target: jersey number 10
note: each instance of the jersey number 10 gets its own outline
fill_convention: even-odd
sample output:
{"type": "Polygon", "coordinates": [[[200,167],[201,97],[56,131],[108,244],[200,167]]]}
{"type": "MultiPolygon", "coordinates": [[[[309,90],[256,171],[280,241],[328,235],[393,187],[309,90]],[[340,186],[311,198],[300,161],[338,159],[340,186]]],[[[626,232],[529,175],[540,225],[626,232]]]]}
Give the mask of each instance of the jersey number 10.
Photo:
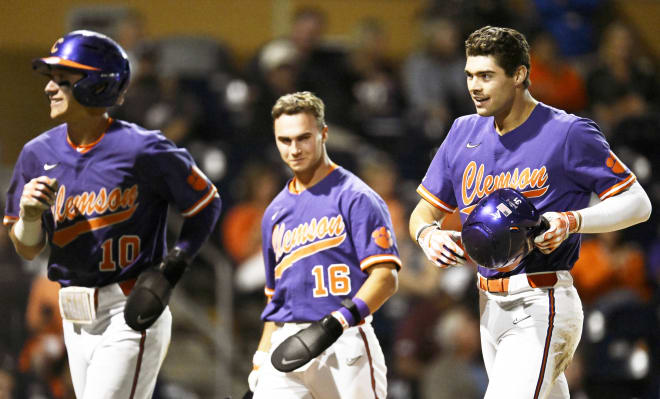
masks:
{"type": "Polygon", "coordinates": [[[140,252],[140,237],[133,235],[123,235],[117,240],[118,244],[118,248],[116,252],[118,253],[118,259],[113,259],[113,248],[114,238],[107,239],[102,245],[102,260],[99,264],[99,270],[103,272],[110,272],[116,270],[117,260],[121,269],[132,263],[140,252]]]}

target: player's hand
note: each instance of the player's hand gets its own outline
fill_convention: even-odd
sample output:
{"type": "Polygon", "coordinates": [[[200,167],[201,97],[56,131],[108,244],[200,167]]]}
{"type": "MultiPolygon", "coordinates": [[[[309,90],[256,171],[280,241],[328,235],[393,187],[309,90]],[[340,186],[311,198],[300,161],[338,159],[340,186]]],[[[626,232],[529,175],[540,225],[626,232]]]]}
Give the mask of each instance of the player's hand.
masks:
{"type": "Polygon", "coordinates": [[[343,332],[343,328],[339,320],[331,315],[327,315],[319,321],[314,322],[308,327],[301,330],[284,340],[273,352],[271,358],[271,362],[276,369],[282,372],[290,372],[306,364],[328,348],[340,337],[343,332]]]}
{"type": "Polygon", "coordinates": [[[461,237],[461,233],[453,230],[443,230],[437,227],[429,227],[419,236],[419,245],[423,250],[428,259],[440,268],[446,268],[452,266],[459,266],[466,263],[466,259],[464,251],[459,244],[461,237]]]}
{"type": "Polygon", "coordinates": [[[41,176],[31,180],[24,185],[23,191],[20,200],[20,217],[25,221],[35,221],[40,219],[43,212],[53,205],[55,201],[56,194],[58,187],[58,183],[56,179],[45,176],[41,176]]]}
{"type": "Polygon", "coordinates": [[[550,227],[546,230],[534,238],[534,245],[544,254],[548,254],[552,252],[561,245],[561,243],[567,239],[570,234],[578,231],[580,223],[580,217],[578,212],[547,212],[542,215],[548,220],[550,227]]]}
{"type": "Polygon", "coordinates": [[[259,376],[261,367],[268,357],[268,352],[257,350],[253,356],[252,362],[253,364],[253,368],[248,377],[248,384],[250,392],[255,392],[258,381],[259,376]]]}

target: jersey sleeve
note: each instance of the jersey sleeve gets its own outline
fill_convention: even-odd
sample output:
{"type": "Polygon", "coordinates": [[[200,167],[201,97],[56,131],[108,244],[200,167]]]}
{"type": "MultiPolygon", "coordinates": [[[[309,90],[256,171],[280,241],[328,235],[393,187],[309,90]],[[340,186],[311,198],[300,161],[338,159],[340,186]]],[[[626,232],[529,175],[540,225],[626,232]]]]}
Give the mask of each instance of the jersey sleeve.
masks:
{"type": "Polygon", "coordinates": [[[448,142],[454,127],[452,128],[436,153],[421,183],[416,190],[421,197],[435,207],[445,212],[452,213],[457,208],[451,176],[451,168],[447,159],[447,152],[450,146],[448,142]]]}
{"type": "Polygon", "coordinates": [[[401,266],[396,240],[392,226],[390,214],[384,201],[372,193],[362,193],[355,196],[351,202],[346,221],[357,256],[360,262],[360,267],[363,271],[376,264],[390,262],[397,265],[398,270],[401,266]]]}
{"type": "Polygon", "coordinates": [[[28,170],[34,169],[30,167],[30,157],[27,151],[24,148],[20,153],[17,161],[14,167],[13,174],[8,187],[6,198],[5,210],[3,220],[3,225],[10,227],[19,219],[20,207],[20,199],[22,194],[23,188],[27,182],[33,178],[29,176],[28,170]]]}
{"type": "Polygon", "coordinates": [[[270,222],[270,212],[266,211],[263,217],[261,226],[262,236],[262,252],[265,270],[265,284],[264,293],[269,299],[273,297],[275,286],[275,280],[274,271],[276,264],[275,255],[272,246],[272,230],[273,226],[270,222]]]}
{"type": "Polygon", "coordinates": [[[146,148],[138,159],[138,169],[149,187],[170,203],[175,205],[184,217],[190,217],[196,215],[218,197],[218,192],[216,188],[205,175],[196,165],[187,150],[177,147],[170,141],[159,135],[154,135],[148,143],[146,148]]]}
{"type": "Polygon", "coordinates": [[[578,185],[587,190],[594,192],[603,200],[627,189],[635,182],[636,178],[627,166],[621,162],[617,156],[612,152],[608,143],[596,124],[588,119],[581,119],[573,123],[568,133],[564,156],[564,163],[567,169],[567,175],[578,185]]]}

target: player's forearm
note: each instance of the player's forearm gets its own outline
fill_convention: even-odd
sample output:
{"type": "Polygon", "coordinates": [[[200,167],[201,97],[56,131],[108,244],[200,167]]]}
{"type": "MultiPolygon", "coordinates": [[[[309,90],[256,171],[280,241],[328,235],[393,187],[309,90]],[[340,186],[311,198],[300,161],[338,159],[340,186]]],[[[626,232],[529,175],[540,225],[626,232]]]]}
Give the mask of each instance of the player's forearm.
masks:
{"type": "Polygon", "coordinates": [[[180,248],[191,258],[196,254],[212,232],[219,217],[221,209],[221,202],[220,197],[216,198],[199,213],[191,217],[185,219],[178,239],[175,245],[180,248]]]}
{"type": "Polygon", "coordinates": [[[409,233],[413,241],[417,241],[417,235],[420,229],[424,226],[437,221],[439,224],[444,218],[448,214],[434,207],[423,199],[420,200],[410,216],[409,227],[409,233]]]}
{"type": "Polygon", "coordinates": [[[629,189],[619,194],[606,199],[598,204],[592,206],[578,211],[582,220],[578,232],[583,233],[603,233],[622,229],[645,221],[650,217],[651,209],[651,203],[646,193],[639,183],[635,182],[629,189]]]}
{"type": "Polygon", "coordinates": [[[370,269],[370,275],[358,291],[355,296],[365,302],[368,307],[370,312],[372,313],[379,309],[391,296],[395,294],[398,289],[398,274],[396,267],[393,263],[385,263],[372,266],[370,269]]]}
{"type": "Polygon", "coordinates": [[[257,351],[268,352],[270,351],[271,343],[271,338],[273,331],[277,328],[274,322],[266,321],[264,324],[262,335],[258,345],[257,351]]]}
{"type": "MultiPolygon", "coordinates": [[[[37,234],[39,235],[37,243],[32,245],[26,245],[21,238],[17,237],[16,233],[17,225],[19,229],[18,235],[21,236],[26,233],[20,231],[21,227],[19,224],[21,220],[13,225],[9,232],[9,236],[18,254],[23,258],[27,260],[32,260],[38,256],[44,249],[46,241],[40,222],[37,227],[39,230],[37,234]]],[[[32,236],[35,232],[28,233],[32,236]]],[[[32,243],[35,240],[31,240],[32,243]]]]}

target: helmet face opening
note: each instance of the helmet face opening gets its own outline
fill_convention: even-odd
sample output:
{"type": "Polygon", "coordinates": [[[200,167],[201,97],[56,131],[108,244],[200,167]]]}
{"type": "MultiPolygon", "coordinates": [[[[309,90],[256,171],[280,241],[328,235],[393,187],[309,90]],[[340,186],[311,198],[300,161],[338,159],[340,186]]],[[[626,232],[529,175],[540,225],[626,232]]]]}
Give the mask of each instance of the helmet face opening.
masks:
{"type": "Polygon", "coordinates": [[[80,30],[69,33],[55,42],[48,57],[35,59],[32,65],[34,70],[43,74],[49,74],[54,68],[71,70],[84,73],[84,77],[73,85],[73,97],[83,105],[91,107],[109,107],[115,105],[126,91],[130,77],[130,68],[128,58],[125,52],[118,44],[108,37],[99,33],[85,30],[80,30]]]}
{"type": "Polygon", "coordinates": [[[481,266],[491,269],[497,269],[510,266],[520,261],[535,248],[532,240],[539,231],[542,220],[541,216],[532,203],[522,194],[514,189],[504,188],[495,191],[481,200],[472,211],[463,225],[462,232],[462,241],[469,256],[481,266]]]}

